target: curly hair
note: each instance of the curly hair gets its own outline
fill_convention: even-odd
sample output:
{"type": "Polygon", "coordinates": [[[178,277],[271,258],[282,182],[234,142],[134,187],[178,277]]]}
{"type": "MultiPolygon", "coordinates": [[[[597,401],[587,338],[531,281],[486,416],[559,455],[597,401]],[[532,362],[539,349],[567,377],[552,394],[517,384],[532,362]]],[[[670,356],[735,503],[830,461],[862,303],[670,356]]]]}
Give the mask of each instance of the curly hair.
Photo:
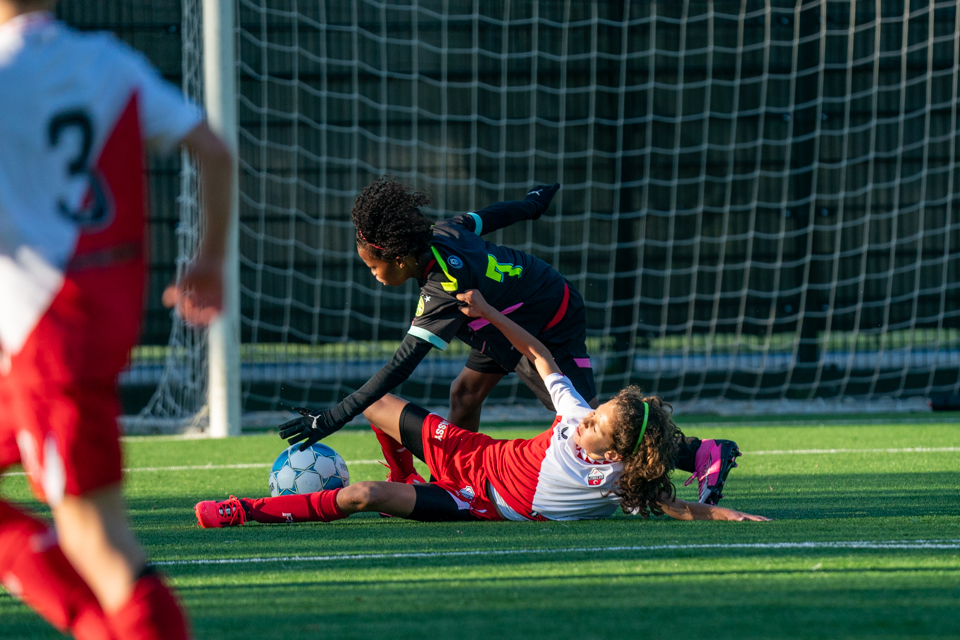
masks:
{"type": "Polygon", "coordinates": [[[613,437],[613,448],[623,461],[623,472],[614,491],[621,499],[621,505],[625,513],[639,514],[646,519],[651,513],[662,517],[663,511],[659,505],[662,495],[674,497],[677,490],[668,476],[673,469],[677,450],[677,436],[679,431],[671,419],[672,406],[656,396],[644,397],[640,388],[636,386],[628,386],[611,399],[616,409],[617,422],[613,437]],[[634,454],[644,415],[644,401],[649,405],[649,417],[642,441],[634,454]]]}
{"type": "Polygon", "coordinates": [[[398,257],[417,256],[429,250],[432,239],[431,225],[418,209],[431,201],[425,192],[412,190],[395,178],[382,177],[364,188],[356,200],[352,212],[352,219],[357,231],[356,239],[358,246],[366,246],[373,256],[382,260],[391,261],[398,257]]]}

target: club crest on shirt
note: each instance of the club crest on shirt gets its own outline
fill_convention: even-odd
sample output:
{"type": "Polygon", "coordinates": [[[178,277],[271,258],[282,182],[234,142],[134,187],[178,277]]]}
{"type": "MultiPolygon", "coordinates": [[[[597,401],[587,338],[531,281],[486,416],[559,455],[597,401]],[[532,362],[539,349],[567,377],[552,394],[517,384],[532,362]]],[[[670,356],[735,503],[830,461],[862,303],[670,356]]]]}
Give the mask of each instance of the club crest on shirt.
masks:
{"type": "Polygon", "coordinates": [[[415,314],[418,318],[420,316],[424,313],[425,303],[424,297],[422,294],[419,299],[415,314]]]}
{"type": "Polygon", "coordinates": [[[459,269],[463,266],[463,262],[458,256],[452,255],[447,258],[447,262],[450,266],[454,268],[459,269]]]}
{"type": "Polygon", "coordinates": [[[593,469],[587,476],[587,482],[589,486],[599,486],[603,481],[605,477],[604,473],[598,469],[593,469]]]}
{"type": "Polygon", "coordinates": [[[466,486],[458,491],[460,496],[464,499],[468,501],[472,501],[475,496],[475,492],[471,486],[466,486]]]}

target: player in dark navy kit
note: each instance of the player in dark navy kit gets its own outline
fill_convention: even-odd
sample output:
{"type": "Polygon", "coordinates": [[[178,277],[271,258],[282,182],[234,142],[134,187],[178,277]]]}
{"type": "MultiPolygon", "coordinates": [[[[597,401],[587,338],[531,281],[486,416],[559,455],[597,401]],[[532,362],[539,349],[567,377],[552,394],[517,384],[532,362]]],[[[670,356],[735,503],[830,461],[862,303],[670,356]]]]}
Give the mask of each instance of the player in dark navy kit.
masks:
{"type": "MultiPolygon", "coordinates": [[[[366,187],[356,201],[353,211],[358,253],[379,282],[396,287],[415,277],[421,289],[415,317],[395,356],[372,379],[333,408],[319,411],[298,408],[302,416],[281,426],[282,438],[307,433],[305,447],[334,432],[407,379],[432,348],[444,350],[455,336],[472,347],[466,366],[451,387],[449,421],[464,429],[478,432],[482,402],[503,376],[515,371],[549,410],[556,410],[543,380],[531,365],[499,330],[482,318],[467,318],[460,310],[463,303],[456,296],[468,290],[478,290],[489,304],[541,341],[552,353],[559,368],[579,394],[593,407],[598,406],[596,388],[586,346],[586,316],[581,295],[549,264],[521,251],[487,242],[481,237],[521,220],[536,220],[547,210],[560,185],[542,185],[531,190],[522,201],[498,202],[474,213],[462,214],[432,225],[419,211],[429,200],[425,193],[412,191],[399,181],[383,178],[366,187]]],[[[374,426],[390,467],[391,481],[418,482],[411,455],[402,446],[374,426]]],[[[693,473],[707,461],[697,453],[712,451],[715,442],[683,437],[676,467],[693,473]]],[[[731,461],[739,454],[734,443],[719,445],[717,453],[731,461]]],[[[722,481],[713,493],[718,500],[722,481]]]]}
{"type": "Polygon", "coordinates": [[[425,194],[414,192],[398,181],[381,179],[366,187],[356,201],[352,216],[357,229],[357,252],[379,282],[396,287],[414,277],[422,289],[412,326],[392,360],[369,382],[330,411],[321,412],[321,420],[334,431],[405,380],[433,348],[444,350],[455,336],[472,347],[466,367],[451,387],[451,418],[470,431],[478,431],[482,402],[500,379],[515,370],[547,407],[553,409],[549,394],[538,375],[504,337],[486,321],[466,318],[455,295],[469,289],[478,289],[489,302],[546,344],[557,355],[557,362],[582,396],[596,405],[596,390],[585,342],[585,312],[581,295],[544,261],[519,251],[487,242],[480,237],[519,221],[537,219],[546,211],[560,185],[536,187],[521,201],[496,203],[476,213],[463,214],[431,225],[418,210],[429,201],[425,194]]]}
{"type": "Polygon", "coordinates": [[[432,347],[444,350],[455,336],[472,347],[466,366],[451,388],[451,420],[469,430],[478,431],[482,401],[506,374],[515,371],[549,410],[555,408],[543,382],[529,364],[498,330],[484,320],[464,318],[456,294],[477,288],[491,304],[545,343],[556,356],[559,366],[581,395],[596,405],[596,389],[586,348],[585,313],[582,297],[559,273],[542,260],[517,250],[485,241],[481,237],[518,221],[538,219],[549,206],[560,185],[535,187],[523,201],[498,202],[476,213],[467,213],[430,225],[411,204],[427,203],[422,193],[407,194],[407,187],[395,181],[380,180],[363,191],[353,212],[358,232],[358,253],[381,283],[396,285],[413,276],[422,288],[417,310],[406,340],[414,349],[406,359],[419,363],[432,347]],[[394,281],[385,281],[381,275],[397,276],[394,281]]]}

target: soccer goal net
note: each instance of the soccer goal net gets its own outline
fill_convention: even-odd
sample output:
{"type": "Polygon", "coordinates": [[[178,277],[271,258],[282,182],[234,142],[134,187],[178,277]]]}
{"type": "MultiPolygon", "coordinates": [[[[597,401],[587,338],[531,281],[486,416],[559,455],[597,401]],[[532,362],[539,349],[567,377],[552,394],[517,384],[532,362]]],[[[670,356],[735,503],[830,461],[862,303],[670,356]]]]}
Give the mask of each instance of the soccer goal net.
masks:
{"type": "MultiPolygon", "coordinates": [[[[391,174],[432,195],[424,214],[435,220],[522,196],[534,184],[558,182],[564,185],[547,216],[499,231],[492,240],[539,256],[557,268],[583,295],[587,306],[589,346],[601,396],[634,383],[677,404],[833,399],[904,401],[960,391],[960,226],[957,208],[957,109],[960,44],[956,2],[702,2],[446,0],[237,1],[237,55],[240,171],[241,377],[245,412],[331,403],[359,386],[389,359],[408,327],[418,301],[415,286],[381,287],[356,255],[350,212],[359,190],[376,178],[391,174]]],[[[462,344],[434,352],[399,391],[404,397],[442,407],[467,354],[462,344]]],[[[175,406],[170,389],[203,353],[202,343],[176,328],[161,392],[166,412],[175,406]]],[[[512,408],[537,403],[514,375],[500,383],[489,403],[512,408]]],[[[196,217],[188,171],[183,202],[185,234],[196,217]]],[[[177,410],[195,412],[203,401],[186,398],[177,410]]]]}

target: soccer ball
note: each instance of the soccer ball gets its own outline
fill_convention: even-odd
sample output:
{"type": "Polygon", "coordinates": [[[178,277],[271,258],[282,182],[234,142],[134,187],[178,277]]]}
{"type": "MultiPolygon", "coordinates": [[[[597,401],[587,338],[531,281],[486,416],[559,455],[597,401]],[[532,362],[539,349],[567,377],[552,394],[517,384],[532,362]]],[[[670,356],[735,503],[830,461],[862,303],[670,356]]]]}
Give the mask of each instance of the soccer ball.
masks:
{"type": "Polygon", "coordinates": [[[349,473],[346,463],[338,453],[324,444],[317,443],[303,451],[299,451],[299,444],[290,446],[279,455],[272,467],[269,478],[270,496],[305,494],[327,489],[343,488],[349,485],[349,473]]]}

